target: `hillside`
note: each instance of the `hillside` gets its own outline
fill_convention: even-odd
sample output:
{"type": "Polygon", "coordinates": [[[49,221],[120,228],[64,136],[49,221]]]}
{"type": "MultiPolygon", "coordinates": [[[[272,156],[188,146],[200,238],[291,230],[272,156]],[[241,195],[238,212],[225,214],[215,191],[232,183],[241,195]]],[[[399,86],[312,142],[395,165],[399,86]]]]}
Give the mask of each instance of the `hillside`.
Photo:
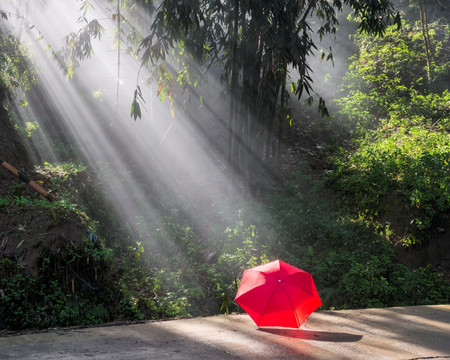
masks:
{"type": "MultiPolygon", "coordinates": [[[[28,13],[50,48],[37,41],[33,30],[17,38],[0,27],[1,52],[0,73],[0,98],[5,106],[0,109],[0,156],[51,194],[51,202],[5,169],[0,167],[0,329],[14,330],[181,317],[193,317],[241,311],[233,300],[244,270],[278,258],[311,273],[325,310],[437,304],[450,302],[450,217],[450,94],[446,86],[450,80],[448,27],[442,17],[429,22],[428,35],[435,46],[423,51],[423,28],[407,16],[402,29],[377,20],[372,35],[361,33],[339,39],[347,55],[337,71],[323,65],[317,67],[313,80],[300,72],[309,68],[296,57],[291,59],[300,70],[299,78],[287,83],[288,64],[270,50],[282,44],[287,57],[300,49],[310,55],[314,46],[275,42],[283,28],[264,23],[265,17],[257,17],[267,29],[257,35],[267,44],[250,57],[253,46],[243,37],[234,38],[237,48],[215,54],[234,57],[208,64],[215,44],[195,44],[201,37],[174,44],[173,59],[160,59],[150,36],[141,42],[129,36],[129,57],[116,48],[119,59],[110,50],[119,23],[101,23],[90,18],[65,46],[66,65],[53,52],[54,33],[69,33],[76,13],[94,15],[87,1],[83,8],[64,12],[65,21],[55,21],[49,31],[45,16],[28,13]],[[139,50],[161,62],[150,68],[135,57],[139,50]],[[314,81],[327,96],[315,95],[308,81],[314,81]]],[[[5,28],[18,26],[11,13],[0,9],[5,28]]],[[[126,3],[122,14],[139,23],[142,19],[126,3]]],[[[236,18],[240,30],[248,30],[252,16],[236,18]]],[[[225,36],[216,25],[206,41],[218,37],[225,36]]],[[[39,11],[61,11],[51,1],[39,11]]],[[[353,35],[355,25],[347,22],[343,29],[353,35]]],[[[219,6],[214,14],[219,20],[224,9],[219,6]]],[[[124,29],[136,36],[132,27],[124,29]]],[[[242,11],[267,11],[263,8],[242,11]]]]}
{"type": "MultiPolygon", "coordinates": [[[[14,270],[13,263],[3,263],[3,292],[9,298],[11,289],[16,291],[14,308],[20,315],[11,319],[4,311],[1,315],[3,326],[10,329],[100,322],[197,314],[213,314],[218,312],[224,297],[223,291],[233,296],[234,289],[228,285],[230,273],[238,275],[232,268],[241,269],[275,254],[287,259],[299,250],[306,255],[305,250],[316,253],[317,259],[303,259],[303,267],[316,274],[326,306],[349,306],[339,302],[342,290],[328,282],[323,276],[349,256],[345,245],[338,245],[341,239],[346,241],[341,228],[323,211],[327,206],[333,208],[334,196],[330,190],[322,186],[322,178],[327,172],[327,153],[323,151],[324,140],[311,123],[295,127],[286,140],[286,150],[282,165],[284,184],[277,179],[276,185],[261,193],[261,205],[275,208],[273,227],[266,236],[263,224],[247,208],[243,214],[250,217],[245,222],[253,221],[259,234],[249,234],[245,224],[234,229],[237,238],[218,241],[206,234],[197,240],[192,236],[184,249],[167,252],[175,257],[182,255],[188,262],[174,265],[162,258],[158,260],[151,257],[152,247],[141,234],[134,232],[142,245],[142,249],[132,246],[138,242],[130,236],[124,241],[106,228],[118,220],[104,215],[107,204],[99,194],[103,192],[101,184],[88,168],[70,165],[41,165],[33,170],[31,164],[22,168],[31,178],[54,195],[56,202],[52,204],[18,179],[2,169],[1,178],[2,218],[1,223],[2,251],[17,254],[16,262],[23,270],[14,270]],[[282,249],[260,248],[273,242],[274,231],[280,233],[291,232],[290,239],[300,230],[306,242],[305,248],[296,250],[285,240],[282,244],[290,253],[289,257],[282,249]],[[209,291],[211,282],[219,281],[222,288],[214,299],[193,294],[187,305],[169,293],[178,286],[181,294],[186,291],[209,291]],[[319,202],[322,206],[311,212],[310,225],[299,218],[284,229],[275,224],[293,210],[301,217],[307,207],[319,202]],[[165,276],[163,271],[175,273],[182,269],[187,277],[176,280],[165,276]],[[237,256],[242,258],[241,263],[227,263],[226,256],[237,256]],[[335,246],[342,246],[341,255],[333,254],[335,246]],[[36,309],[29,302],[34,298],[40,302],[36,309]],[[214,257],[218,263],[212,268],[209,256],[214,257]],[[294,204],[298,195],[306,205],[294,204]],[[95,243],[97,230],[103,244],[95,243]],[[291,190],[293,175],[296,183],[295,193],[291,190]],[[322,223],[322,230],[318,231],[316,221],[322,223]],[[214,251],[205,252],[203,248],[209,242],[208,248],[214,251]],[[322,244],[319,240],[321,236],[327,236],[322,244]],[[191,276],[195,274],[197,280],[193,282],[191,276]],[[29,287],[41,289],[37,293],[29,287]],[[103,219],[96,225],[96,219],[103,219]]],[[[429,264],[445,279],[449,278],[448,253],[441,251],[435,256],[433,241],[427,246],[397,250],[397,257],[383,246],[374,252],[367,241],[370,260],[362,252],[362,258],[351,257],[346,267],[350,270],[372,260],[374,256],[382,256],[377,261],[381,267],[393,267],[401,272],[408,271],[393,264],[400,260],[418,274],[412,300],[420,305],[421,287],[440,287],[431,273],[423,272],[422,267],[429,264]]],[[[352,307],[394,305],[406,300],[390,302],[387,297],[381,300],[376,292],[368,291],[366,304],[359,297],[352,307]]],[[[15,159],[27,158],[27,153],[9,152],[5,146],[2,153],[15,159]]],[[[354,282],[358,293],[358,279],[350,277],[346,280],[337,274],[335,279],[354,282]]],[[[11,127],[8,139],[18,135],[11,127]]],[[[3,296],[3,304],[11,309],[9,301],[3,296]]],[[[172,220],[172,226],[181,227],[172,220]]],[[[228,308],[235,309],[231,301],[228,308]]]]}

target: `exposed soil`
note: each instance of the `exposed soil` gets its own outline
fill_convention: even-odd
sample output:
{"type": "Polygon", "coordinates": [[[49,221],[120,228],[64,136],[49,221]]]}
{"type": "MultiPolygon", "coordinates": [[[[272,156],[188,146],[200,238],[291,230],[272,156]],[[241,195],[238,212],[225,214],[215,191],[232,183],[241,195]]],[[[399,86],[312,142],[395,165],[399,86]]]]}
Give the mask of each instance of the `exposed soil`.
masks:
{"type": "MultiPolygon", "coordinates": [[[[33,274],[37,273],[37,266],[36,262],[43,250],[58,252],[64,248],[70,243],[76,244],[80,243],[87,233],[87,227],[80,218],[65,216],[63,211],[57,214],[50,208],[38,208],[21,203],[14,205],[0,205],[0,256],[15,259],[24,267],[33,274]]],[[[0,159],[7,162],[44,188],[49,188],[49,179],[33,170],[25,148],[22,143],[19,135],[10,122],[6,110],[0,106],[0,123],[2,127],[0,134],[0,159]]],[[[20,198],[38,197],[37,193],[25,183],[2,167],[0,167],[0,197],[10,196],[20,198]]]]}
{"type": "Polygon", "coordinates": [[[87,227],[80,222],[79,219],[67,217],[63,222],[55,221],[50,209],[46,211],[40,210],[36,213],[35,209],[31,206],[20,206],[14,205],[11,207],[4,207],[0,209],[0,213],[2,218],[0,222],[1,228],[0,249],[3,256],[14,258],[31,273],[35,276],[38,272],[37,261],[43,250],[48,250],[57,253],[66,248],[71,243],[75,245],[81,242],[87,233],[87,227]]]}

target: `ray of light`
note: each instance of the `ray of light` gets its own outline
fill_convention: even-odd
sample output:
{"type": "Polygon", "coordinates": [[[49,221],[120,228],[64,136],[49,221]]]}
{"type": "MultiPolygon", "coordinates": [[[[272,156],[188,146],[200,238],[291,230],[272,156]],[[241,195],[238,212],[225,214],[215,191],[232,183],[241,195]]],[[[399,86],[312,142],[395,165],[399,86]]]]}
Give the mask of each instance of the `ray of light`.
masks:
{"type": "MultiPolygon", "coordinates": [[[[139,61],[129,56],[122,56],[120,64],[120,79],[117,79],[117,51],[114,47],[114,23],[109,12],[104,10],[107,6],[107,2],[96,2],[95,12],[86,16],[101,18],[105,31],[102,40],[95,43],[95,53],[92,58],[81,62],[73,80],[67,81],[46,51],[47,41],[56,49],[64,45],[64,37],[71,32],[76,32],[80,25],[77,20],[80,14],[77,1],[65,1],[49,0],[41,10],[22,6],[26,0],[14,2],[19,7],[27,11],[22,15],[32,22],[44,36],[45,41],[36,42],[36,31],[23,31],[20,38],[34,46],[35,60],[40,72],[40,95],[34,95],[35,101],[26,115],[43,123],[42,117],[49,116],[40,130],[40,142],[33,144],[41,161],[53,161],[64,160],[49,139],[56,134],[72,141],[76,150],[74,154],[100,173],[120,175],[105,180],[105,187],[115,208],[109,210],[121,217],[123,224],[134,226],[135,232],[150,241],[156,236],[146,234],[149,230],[144,225],[154,221],[163,224],[164,220],[159,210],[164,206],[158,192],[167,191],[171,197],[191,204],[183,211],[200,233],[207,234],[212,225],[206,221],[205,213],[213,211],[223,214],[217,207],[217,197],[235,199],[240,198],[232,186],[233,182],[225,170],[225,162],[214,149],[226,130],[227,104],[220,96],[221,88],[213,78],[208,86],[198,91],[208,94],[208,101],[215,101],[214,111],[196,111],[190,108],[190,115],[176,108],[175,119],[171,117],[168,104],[159,102],[152,87],[145,86],[145,80],[150,75],[145,68],[139,79],[146,102],[141,120],[135,121],[128,114],[140,66],[139,61]],[[158,181],[163,187],[153,188],[158,181]],[[45,130],[52,132],[47,138],[45,130]],[[117,90],[119,101],[116,106],[117,90]]],[[[9,23],[14,30],[20,28],[21,19],[17,18],[9,23]]],[[[169,230],[161,228],[162,238],[171,236],[169,230]]],[[[160,245],[160,252],[165,252],[164,245],[160,245]]],[[[24,118],[25,112],[19,109],[24,118]]]]}

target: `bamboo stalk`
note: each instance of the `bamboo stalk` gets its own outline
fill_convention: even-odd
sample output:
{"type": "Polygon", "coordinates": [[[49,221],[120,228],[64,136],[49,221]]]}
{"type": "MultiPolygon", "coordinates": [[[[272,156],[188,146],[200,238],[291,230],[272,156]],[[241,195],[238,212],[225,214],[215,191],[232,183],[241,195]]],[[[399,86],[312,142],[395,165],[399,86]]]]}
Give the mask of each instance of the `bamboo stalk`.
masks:
{"type": "Polygon", "coordinates": [[[14,167],[5,161],[0,158],[0,165],[7,170],[12,174],[17,177],[19,178],[26,183],[36,191],[40,194],[45,197],[51,202],[53,202],[53,198],[50,193],[45,190],[40,186],[33,181],[31,180],[24,174],[19,171],[14,167]]]}

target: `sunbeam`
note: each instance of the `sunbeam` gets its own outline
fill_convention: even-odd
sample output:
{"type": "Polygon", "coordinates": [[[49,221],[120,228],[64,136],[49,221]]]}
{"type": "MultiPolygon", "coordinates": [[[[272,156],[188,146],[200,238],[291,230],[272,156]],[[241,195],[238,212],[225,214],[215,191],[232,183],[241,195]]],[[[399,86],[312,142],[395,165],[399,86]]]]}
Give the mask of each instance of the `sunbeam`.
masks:
{"type": "MultiPolygon", "coordinates": [[[[197,96],[212,105],[203,106],[197,99],[192,99],[185,110],[176,105],[173,115],[167,102],[157,100],[155,84],[147,84],[151,74],[146,68],[141,68],[140,60],[117,45],[114,9],[108,2],[98,2],[83,15],[89,19],[99,19],[104,31],[102,38],[93,44],[93,53],[90,58],[80,62],[73,79],[66,79],[48,52],[48,43],[56,51],[65,45],[64,39],[67,34],[76,33],[81,26],[79,4],[75,1],[65,2],[49,0],[41,9],[29,8],[8,25],[17,32],[24,18],[36,28],[21,32],[22,39],[34,48],[34,60],[39,71],[39,93],[31,94],[30,106],[24,110],[16,109],[23,121],[30,118],[40,124],[39,132],[32,137],[40,140],[33,143],[33,152],[40,161],[59,161],[68,160],[55,152],[45,133],[49,131],[54,139],[58,134],[65,139],[63,143],[74,145],[71,160],[78,158],[100,174],[123,174],[114,178],[104,179],[115,209],[109,209],[122,219],[122,228],[132,228],[131,233],[148,235],[138,237],[148,242],[143,246],[160,246],[159,253],[165,252],[164,245],[151,244],[152,236],[148,236],[149,231],[142,227],[144,223],[148,226],[151,217],[165,206],[161,202],[164,197],[186,201],[190,204],[184,215],[193,223],[199,233],[207,236],[211,226],[205,215],[212,212],[225,213],[235,211],[231,205],[239,201],[240,192],[232,187],[233,181],[225,170],[225,160],[220,157],[217,150],[223,147],[221,133],[226,132],[227,104],[222,95],[223,90],[217,80],[207,74],[204,80],[206,85],[197,89],[197,96]],[[129,112],[136,83],[141,87],[144,100],[142,118],[134,121],[129,112]],[[232,199],[227,210],[219,209],[218,199],[232,199]],[[222,121],[223,127],[215,121],[218,117],[222,121]],[[158,188],[157,183],[165,185],[158,188]]],[[[170,237],[168,230],[159,229],[165,232],[164,238],[170,237]]],[[[8,11],[15,13],[13,4],[8,11]]]]}
{"type": "Polygon", "coordinates": [[[156,319],[248,311],[258,325],[298,326],[317,308],[381,307],[440,303],[448,298],[448,258],[449,198],[448,42],[448,21],[441,16],[426,26],[417,9],[409,8],[407,25],[401,29],[401,16],[390,1],[269,0],[265,1],[81,0],[8,0],[0,4],[0,162],[6,173],[0,173],[0,330],[98,324],[106,321],[156,319]],[[246,290],[244,273],[254,270],[246,290]]]}

